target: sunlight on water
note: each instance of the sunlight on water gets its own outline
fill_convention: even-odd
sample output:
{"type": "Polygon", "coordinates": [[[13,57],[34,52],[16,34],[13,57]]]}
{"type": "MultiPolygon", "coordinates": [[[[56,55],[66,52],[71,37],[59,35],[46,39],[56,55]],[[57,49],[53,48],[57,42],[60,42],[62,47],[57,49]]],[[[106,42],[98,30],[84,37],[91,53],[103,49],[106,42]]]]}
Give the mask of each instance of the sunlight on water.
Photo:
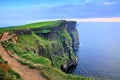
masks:
{"type": "Polygon", "coordinates": [[[76,51],[76,55],[78,59],[78,65],[74,71],[74,74],[78,75],[94,77],[99,77],[110,78],[118,80],[120,79],[120,23],[92,23],[88,22],[88,23],[85,22],[81,23],[83,22],[77,24],[80,24],[77,27],[79,33],[80,43],[81,44],[77,52],[76,51]]]}

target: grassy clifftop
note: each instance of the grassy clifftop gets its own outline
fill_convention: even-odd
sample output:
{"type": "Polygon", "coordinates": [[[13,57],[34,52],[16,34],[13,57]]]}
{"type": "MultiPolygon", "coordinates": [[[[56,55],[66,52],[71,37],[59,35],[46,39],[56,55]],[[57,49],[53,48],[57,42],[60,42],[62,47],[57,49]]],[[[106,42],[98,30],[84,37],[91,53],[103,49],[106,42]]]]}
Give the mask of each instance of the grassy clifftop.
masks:
{"type": "MultiPolygon", "coordinates": [[[[73,40],[75,41],[76,39],[72,39],[75,37],[74,34],[72,34],[69,33],[70,29],[68,31],[69,26],[74,27],[76,27],[75,24],[75,22],[69,22],[72,24],[68,24],[68,22],[63,20],[61,20],[57,21],[41,22],[29,24],[13,27],[5,28],[0,28],[0,33],[7,32],[9,32],[9,34],[15,34],[16,38],[17,36],[16,43],[12,40],[14,39],[9,39],[8,41],[4,42],[2,42],[2,44],[6,49],[11,51],[11,52],[16,54],[21,58],[20,61],[22,64],[26,64],[30,66],[32,68],[34,68],[34,65],[32,64],[41,64],[42,66],[42,72],[43,76],[44,76],[49,80],[90,80],[90,78],[86,78],[79,76],[68,75],[64,73],[61,71],[60,70],[61,65],[66,63],[68,60],[76,58],[75,57],[73,51],[73,40]],[[31,63],[26,63],[29,62],[31,63]],[[72,35],[72,37],[70,36],[72,35]]],[[[75,28],[73,28],[72,31],[76,31],[75,28]]]]}
{"type": "Polygon", "coordinates": [[[50,28],[55,27],[59,25],[60,25],[61,22],[63,22],[63,20],[58,20],[60,21],[52,21],[40,22],[32,23],[18,26],[12,26],[5,28],[0,28],[0,33],[4,32],[5,31],[10,31],[23,29],[30,28],[50,28]]]}

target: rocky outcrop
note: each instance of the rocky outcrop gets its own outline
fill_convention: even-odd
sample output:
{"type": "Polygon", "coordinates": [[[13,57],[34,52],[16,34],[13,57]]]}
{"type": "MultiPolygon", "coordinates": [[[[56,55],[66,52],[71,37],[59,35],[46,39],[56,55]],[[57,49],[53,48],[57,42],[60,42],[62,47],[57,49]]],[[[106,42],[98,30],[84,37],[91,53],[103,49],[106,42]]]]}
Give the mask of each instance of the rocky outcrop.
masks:
{"type": "Polygon", "coordinates": [[[16,30],[12,32],[15,33],[15,34],[20,36],[21,35],[27,35],[32,34],[31,30],[29,29],[25,29],[21,30],[16,30]]]}
{"type": "Polygon", "coordinates": [[[64,64],[61,65],[61,70],[66,73],[71,73],[73,68],[75,68],[77,64],[77,58],[76,58],[72,60],[69,60],[64,64]]]}

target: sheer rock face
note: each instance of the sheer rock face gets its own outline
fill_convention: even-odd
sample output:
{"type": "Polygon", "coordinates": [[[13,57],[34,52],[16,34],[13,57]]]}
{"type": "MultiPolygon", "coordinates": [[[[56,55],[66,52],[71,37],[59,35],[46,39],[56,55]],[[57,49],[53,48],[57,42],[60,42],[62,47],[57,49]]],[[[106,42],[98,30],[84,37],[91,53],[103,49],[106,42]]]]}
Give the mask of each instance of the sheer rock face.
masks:
{"type": "Polygon", "coordinates": [[[74,21],[68,21],[67,24],[67,30],[70,35],[72,39],[72,45],[73,49],[77,49],[79,44],[79,39],[78,32],[76,28],[76,22],[74,21]]]}

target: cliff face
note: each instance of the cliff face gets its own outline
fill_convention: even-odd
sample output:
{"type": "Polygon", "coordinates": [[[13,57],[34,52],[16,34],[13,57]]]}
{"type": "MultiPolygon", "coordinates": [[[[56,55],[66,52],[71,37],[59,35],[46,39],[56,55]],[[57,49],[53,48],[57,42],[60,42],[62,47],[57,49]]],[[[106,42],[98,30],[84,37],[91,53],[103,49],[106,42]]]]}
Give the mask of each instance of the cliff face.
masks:
{"type": "Polygon", "coordinates": [[[70,35],[72,39],[72,45],[73,49],[77,49],[79,44],[79,39],[78,32],[76,28],[76,22],[74,21],[68,21],[67,24],[67,30],[70,35]]]}
{"type": "Polygon", "coordinates": [[[45,39],[50,42],[49,44],[51,45],[46,45],[46,48],[42,47],[44,46],[39,45],[39,54],[43,56],[47,57],[53,62],[53,66],[61,67],[59,66],[63,64],[63,62],[67,62],[69,60],[73,60],[75,57],[73,51],[75,49],[78,47],[79,43],[78,33],[76,29],[76,22],[74,21],[64,21],[58,26],[56,26],[52,28],[36,28],[31,30],[40,37],[44,38],[45,39]],[[47,55],[43,55],[46,54],[46,49],[51,50],[48,52],[49,56],[47,55]],[[61,64],[58,64],[59,63],[61,64]]]}
{"type": "Polygon", "coordinates": [[[78,33],[76,29],[76,22],[74,21],[59,21],[59,25],[55,25],[51,27],[49,25],[47,26],[35,28],[26,29],[22,30],[17,30],[13,32],[19,36],[19,40],[20,44],[24,45],[24,49],[28,51],[32,51],[34,53],[38,53],[39,56],[43,56],[49,58],[51,60],[52,64],[52,66],[59,68],[62,66],[60,65],[67,63],[68,60],[69,62],[74,60],[75,58],[73,50],[78,47],[79,44],[78,33]],[[30,41],[31,39],[31,43],[26,40],[27,37],[30,41]],[[25,32],[25,36],[24,34],[25,32]]]}

